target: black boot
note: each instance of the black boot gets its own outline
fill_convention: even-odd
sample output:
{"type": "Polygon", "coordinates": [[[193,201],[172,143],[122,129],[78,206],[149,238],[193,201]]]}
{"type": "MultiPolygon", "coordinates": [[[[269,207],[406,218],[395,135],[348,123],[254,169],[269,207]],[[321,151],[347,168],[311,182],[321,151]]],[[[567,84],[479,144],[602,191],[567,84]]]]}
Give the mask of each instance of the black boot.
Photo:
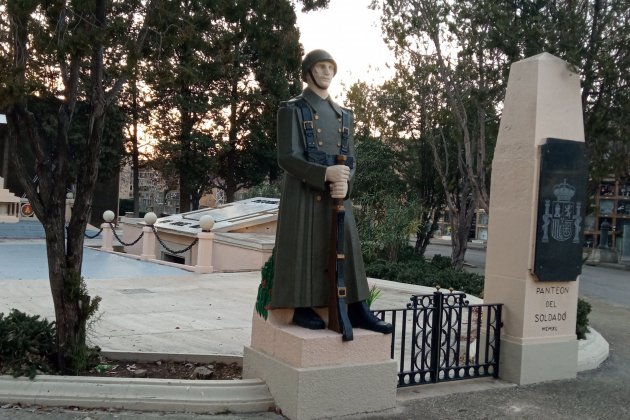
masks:
{"type": "Polygon", "coordinates": [[[295,308],[294,312],[293,321],[296,325],[306,328],[316,330],[325,328],[325,323],[319,316],[312,308],[295,308]]]}
{"type": "Polygon", "coordinates": [[[348,305],[348,315],[353,327],[357,328],[361,328],[385,334],[389,334],[393,332],[393,326],[390,324],[381,320],[372,313],[368,307],[366,301],[360,301],[348,305]]]}

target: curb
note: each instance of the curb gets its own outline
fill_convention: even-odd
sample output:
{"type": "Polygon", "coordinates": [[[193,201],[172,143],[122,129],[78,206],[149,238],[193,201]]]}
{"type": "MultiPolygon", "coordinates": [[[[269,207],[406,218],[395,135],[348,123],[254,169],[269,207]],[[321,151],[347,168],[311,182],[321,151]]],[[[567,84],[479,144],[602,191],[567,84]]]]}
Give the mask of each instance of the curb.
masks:
{"type": "MultiPolygon", "coordinates": [[[[259,379],[225,380],[177,380],[163,379],[38,375],[33,380],[23,377],[15,378],[4,374],[0,379],[0,401],[4,403],[96,409],[124,409],[128,410],[178,412],[218,414],[216,413],[242,413],[265,412],[275,408],[275,402],[265,382],[259,379]]],[[[242,365],[242,357],[202,355],[145,353],[102,352],[108,357],[118,360],[140,360],[144,361],[163,360],[236,363],[242,365]]]]}
{"type": "Polygon", "coordinates": [[[609,356],[609,344],[596,330],[589,326],[589,331],[586,335],[586,340],[578,340],[578,362],[577,371],[582,372],[598,368],[609,356]]]}

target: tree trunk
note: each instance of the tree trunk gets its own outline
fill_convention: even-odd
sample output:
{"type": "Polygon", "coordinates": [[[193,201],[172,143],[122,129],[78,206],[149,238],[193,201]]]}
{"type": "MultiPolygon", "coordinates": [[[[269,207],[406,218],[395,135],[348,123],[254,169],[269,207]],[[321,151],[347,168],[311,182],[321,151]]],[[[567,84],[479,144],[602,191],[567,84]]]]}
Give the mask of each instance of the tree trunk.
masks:
{"type": "Polygon", "coordinates": [[[476,208],[477,208],[475,199],[471,195],[471,187],[466,187],[458,197],[454,201],[456,204],[455,212],[449,209],[449,213],[452,231],[451,235],[452,255],[452,262],[454,267],[461,270],[463,268],[465,255],[467,248],[469,232],[471,227],[476,208]]]}
{"type": "Polygon", "coordinates": [[[441,216],[441,211],[434,208],[432,212],[423,212],[421,223],[416,232],[416,240],[414,246],[414,251],[419,255],[424,255],[432,237],[434,232],[439,228],[438,221],[441,216]]]}
{"type": "Polygon", "coordinates": [[[468,228],[466,228],[466,221],[461,219],[465,219],[465,212],[461,211],[458,215],[452,214],[451,217],[451,222],[452,230],[451,237],[452,253],[451,257],[453,265],[456,269],[462,270],[465,259],[465,254],[467,250],[468,228]]]}
{"type": "Polygon", "coordinates": [[[138,95],[136,79],[135,77],[131,80],[132,98],[132,116],[133,122],[132,145],[132,177],[133,199],[133,209],[135,218],[139,218],[139,197],[140,193],[139,188],[139,161],[138,138],[138,112],[137,93],[138,95]]]}
{"type": "Polygon", "coordinates": [[[179,184],[180,194],[180,213],[191,211],[192,208],[191,203],[191,194],[189,190],[188,191],[188,186],[180,176],[179,184]]]}

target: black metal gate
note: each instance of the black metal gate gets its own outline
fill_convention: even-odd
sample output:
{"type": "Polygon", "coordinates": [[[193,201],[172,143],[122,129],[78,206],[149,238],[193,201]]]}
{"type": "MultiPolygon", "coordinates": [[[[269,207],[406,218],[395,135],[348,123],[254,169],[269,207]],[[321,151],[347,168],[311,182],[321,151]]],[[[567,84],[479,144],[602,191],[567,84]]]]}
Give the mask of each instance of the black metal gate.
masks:
{"type": "Polygon", "coordinates": [[[491,376],[498,377],[502,304],[469,304],[464,293],[458,292],[443,293],[438,290],[431,295],[412,295],[406,309],[379,310],[374,312],[380,318],[392,323],[394,327],[391,348],[391,357],[399,362],[398,387],[491,376]]]}

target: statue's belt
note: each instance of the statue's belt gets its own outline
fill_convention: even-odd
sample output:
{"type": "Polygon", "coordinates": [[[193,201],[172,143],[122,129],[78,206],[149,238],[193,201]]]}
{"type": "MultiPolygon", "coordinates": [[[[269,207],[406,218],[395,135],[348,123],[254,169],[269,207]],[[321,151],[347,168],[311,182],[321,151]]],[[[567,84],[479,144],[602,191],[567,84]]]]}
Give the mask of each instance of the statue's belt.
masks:
{"type": "MultiPolygon", "coordinates": [[[[336,165],[336,155],[331,155],[319,150],[317,145],[311,109],[304,99],[299,99],[294,103],[301,111],[303,119],[303,128],[306,141],[305,156],[308,161],[326,166],[336,165]]],[[[349,115],[347,111],[341,109],[342,115],[342,126],[341,133],[340,154],[348,156],[345,162],[345,165],[352,169],[354,166],[354,158],[348,155],[349,151],[349,115]]]]}

